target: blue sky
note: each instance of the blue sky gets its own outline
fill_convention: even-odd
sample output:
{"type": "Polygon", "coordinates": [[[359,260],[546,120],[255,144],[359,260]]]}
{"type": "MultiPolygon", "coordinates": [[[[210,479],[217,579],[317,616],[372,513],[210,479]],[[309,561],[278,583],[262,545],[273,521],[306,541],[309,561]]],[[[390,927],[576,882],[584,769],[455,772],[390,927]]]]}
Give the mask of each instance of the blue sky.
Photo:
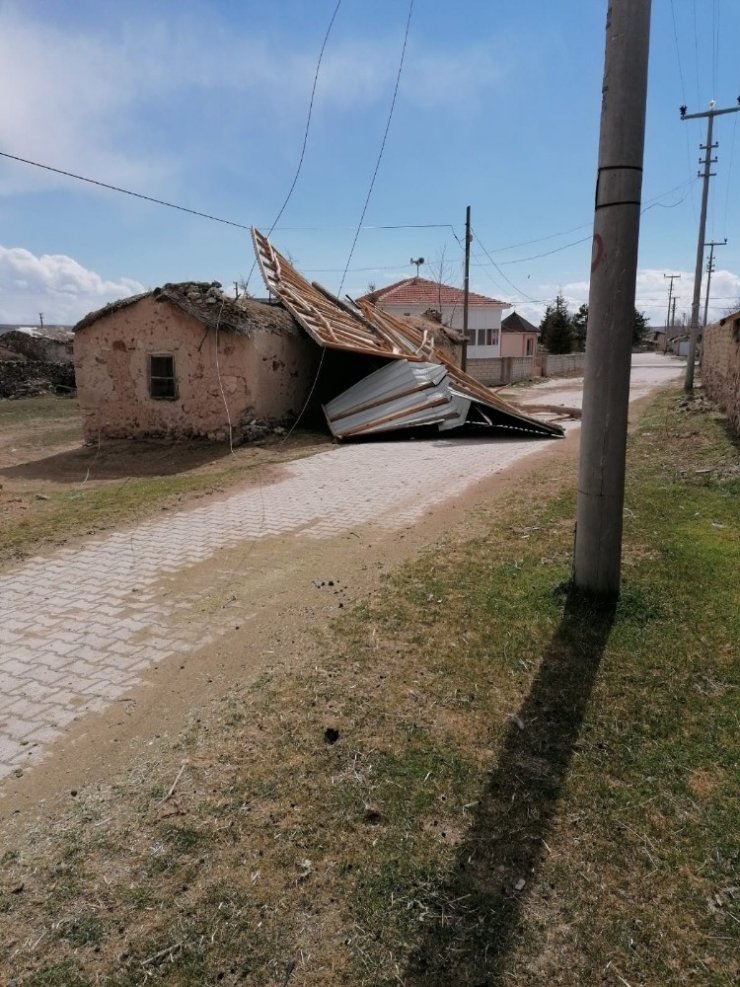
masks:
{"type": "MultiPolygon", "coordinates": [[[[606,0],[415,0],[399,95],[364,225],[420,228],[362,229],[343,289],[353,295],[412,274],[409,257],[425,256],[424,274],[460,284],[465,206],[471,204],[474,232],[472,288],[516,304],[517,310],[535,321],[559,289],[574,306],[586,299],[603,62],[606,0]]],[[[268,230],[296,172],[319,49],[337,0],[187,0],[0,0],[0,150],[268,230]]],[[[253,257],[248,232],[197,218],[0,158],[0,322],[71,321],[108,300],[171,280],[234,280],[248,275],[253,257]]],[[[408,10],[407,0],[342,0],[322,61],[303,168],[272,241],[308,275],[337,291],[371,179],[390,106],[408,10]]],[[[658,324],[668,301],[664,273],[680,273],[678,316],[690,309],[700,192],[697,168],[705,122],[680,122],[678,104],[703,111],[712,97],[722,106],[734,105],[740,92],[738,0],[653,0],[653,15],[638,303],[658,324]]],[[[707,239],[729,239],[716,253],[712,313],[719,316],[740,297],[740,113],[716,120],[719,160],[712,184],[707,239]]],[[[256,272],[250,287],[263,290],[256,272]]]]}

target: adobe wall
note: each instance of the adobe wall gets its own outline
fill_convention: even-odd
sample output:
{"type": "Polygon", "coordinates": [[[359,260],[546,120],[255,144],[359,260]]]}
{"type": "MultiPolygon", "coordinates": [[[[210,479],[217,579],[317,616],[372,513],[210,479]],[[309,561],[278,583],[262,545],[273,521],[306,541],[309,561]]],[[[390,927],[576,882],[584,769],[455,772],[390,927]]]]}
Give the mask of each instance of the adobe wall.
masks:
{"type": "Polygon", "coordinates": [[[716,324],[705,329],[703,340],[702,377],[707,395],[725,411],[735,432],[740,435],[740,317],[729,318],[722,324],[716,324]]]}
{"type": "Polygon", "coordinates": [[[248,336],[222,331],[218,333],[218,352],[215,332],[168,303],[146,298],[110,313],[75,334],[74,349],[78,397],[87,439],[154,436],[228,438],[228,417],[235,429],[255,418],[276,423],[293,417],[301,410],[310,388],[317,359],[317,348],[302,334],[259,328],[248,336]],[[155,400],[149,394],[149,359],[150,354],[174,355],[178,394],[175,399],[155,400]]]}

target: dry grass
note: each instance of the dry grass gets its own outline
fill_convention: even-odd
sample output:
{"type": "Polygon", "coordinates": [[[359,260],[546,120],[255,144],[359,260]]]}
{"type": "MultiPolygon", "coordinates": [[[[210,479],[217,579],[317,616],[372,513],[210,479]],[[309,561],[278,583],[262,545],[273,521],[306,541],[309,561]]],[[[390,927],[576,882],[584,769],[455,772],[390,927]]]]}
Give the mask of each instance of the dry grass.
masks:
{"type": "Polygon", "coordinates": [[[0,969],[24,987],[47,985],[351,985],[729,984],[737,982],[737,678],[740,461],[720,422],[690,409],[676,415],[676,398],[663,398],[632,437],[625,587],[617,613],[598,612],[559,589],[567,578],[573,514],[572,475],[563,472],[563,495],[545,498],[536,484],[504,513],[489,517],[486,538],[449,542],[390,577],[384,589],[338,622],[329,635],[294,645],[316,656],[295,672],[290,656],[252,689],[236,691],[197,719],[163,763],[140,763],[109,787],[83,792],[7,842],[2,871],[0,969]]]}

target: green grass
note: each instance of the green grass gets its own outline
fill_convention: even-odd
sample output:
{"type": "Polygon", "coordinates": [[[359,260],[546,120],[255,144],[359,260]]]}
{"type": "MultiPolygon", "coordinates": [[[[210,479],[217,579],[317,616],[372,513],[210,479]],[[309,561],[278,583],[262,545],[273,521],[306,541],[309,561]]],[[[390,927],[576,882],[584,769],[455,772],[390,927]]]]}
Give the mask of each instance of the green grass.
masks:
{"type": "Polygon", "coordinates": [[[79,406],[75,397],[60,397],[52,395],[44,395],[39,397],[16,399],[0,399],[0,426],[5,426],[25,424],[31,421],[41,421],[50,419],[71,418],[79,419],[79,406]]]}
{"type": "Polygon", "coordinates": [[[319,642],[320,659],[304,669],[273,671],[251,690],[236,690],[181,739],[169,762],[153,767],[144,793],[140,769],[105,792],[81,792],[70,815],[55,818],[45,839],[24,847],[8,841],[0,889],[25,881],[26,891],[1,895],[7,938],[0,946],[0,964],[29,983],[275,984],[432,985],[731,985],[740,977],[737,809],[740,522],[740,457],[721,420],[664,394],[643,416],[630,442],[622,599],[614,612],[597,608],[568,592],[575,498],[573,465],[558,464],[506,504],[481,513],[482,535],[466,541],[453,534],[420,559],[399,569],[319,642]],[[62,939],[42,938],[33,954],[18,944],[33,941],[61,915],[78,917],[62,939]],[[175,795],[162,804],[185,750],[190,758],[175,795]],[[90,819],[106,819],[106,840],[92,839],[90,819]],[[329,725],[340,732],[336,744],[324,742],[329,725]],[[51,888],[39,902],[34,887],[51,888]]]}
{"type": "Polygon", "coordinates": [[[14,447],[31,449],[34,463],[0,469],[0,506],[2,526],[1,560],[17,560],[42,547],[147,517],[159,510],[180,506],[182,501],[212,494],[243,482],[260,482],[266,468],[316,452],[329,441],[325,435],[298,432],[287,441],[275,439],[261,444],[236,448],[232,456],[224,443],[138,441],[105,443],[99,448],[83,447],[77,400],[50,396],[0,402],[0,427],[12,428],[14,447]],[[79,439],[79,448],[69,451],[68,446],[79,439]],[[47,450],[46,458],[39,457],[39,450],[47,450]]]}

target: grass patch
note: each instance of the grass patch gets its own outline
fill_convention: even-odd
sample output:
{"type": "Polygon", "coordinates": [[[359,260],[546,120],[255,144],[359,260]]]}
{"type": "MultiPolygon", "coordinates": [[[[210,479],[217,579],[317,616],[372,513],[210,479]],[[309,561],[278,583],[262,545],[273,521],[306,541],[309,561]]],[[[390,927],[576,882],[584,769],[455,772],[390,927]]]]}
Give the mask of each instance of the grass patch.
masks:
{"type": "Polygon", "coordinates": [[[26,425],[30,422],[49,420],[79,418],[79,406],[75,397],[62,397],[51,395],[42,396],[17,399],[0,399],[0,426],[26,425]]]}
{"type": "Polygon", "coordinates": [[[184,736],[166,764],[140,765],[110,788],[80,793],[72,807],[26,838],[7,839],[0,882],[5,910],[0,969],[26,983],[192,984],[427,985],[733,984],[738,978],[737,718],[740,540],[740,458],[720,419],[666,394],[649,409],[630,438],[623,595],[615,612],[596,610],[567,594],[575,503],[573,466],[560,464],[562,493],[535,481],[503,510],[490,511],[481,536],[467,541],[454,537],[396,573],[321,640],[321,659],[305,670],[275,669],[256,688],[234,691],[184,736]],[[62,908],[74,909],[80,938],[50,936],[62,908]],[[184,754],[188,759],[175,793],[165,800],[184,754]],[[105,819],[105,840],[85,821],[105,819]],[[66,964],[67,981],[49,979],[66,964]]]}
{"type": "Polygon", "coordinates": [[[97,448],[83,445],[77,400],[48,396],[0,402],[0,432],[6,428],[3,445],[12,451],[13,465],[0,468],[0,522],[3,534],[0,561],[15,561],[46,545],[64,544],[67,540],[145,518],[158,511],[177,508],[194,499],[219,494],[243,482],[266,482],[282,463],[315,453],[330,441],[326,435],[301,431],[284,440],[277,437],[230,451],[226,444],[194,441],[110,441],[97,448]]]}

